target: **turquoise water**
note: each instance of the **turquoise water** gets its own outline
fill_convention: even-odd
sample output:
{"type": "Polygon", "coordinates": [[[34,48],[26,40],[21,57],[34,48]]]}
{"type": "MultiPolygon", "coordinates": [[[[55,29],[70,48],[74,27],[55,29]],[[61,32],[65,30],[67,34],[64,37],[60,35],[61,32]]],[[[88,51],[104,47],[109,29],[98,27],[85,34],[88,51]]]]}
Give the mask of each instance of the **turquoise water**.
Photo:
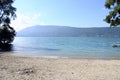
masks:
{"type": "Polygon", "coordinates": [[[14,46],[14,50],[13,52],[17,54],[31,55],[40,56],[54,56],[63,57],[80,58],[120,58],[120,48],[114,48],[113,49],[112,44],[119,44],[120,42],[120,38],[112,38],[96,37],[16,37],[14,43],[13,41],[14,46]]]}

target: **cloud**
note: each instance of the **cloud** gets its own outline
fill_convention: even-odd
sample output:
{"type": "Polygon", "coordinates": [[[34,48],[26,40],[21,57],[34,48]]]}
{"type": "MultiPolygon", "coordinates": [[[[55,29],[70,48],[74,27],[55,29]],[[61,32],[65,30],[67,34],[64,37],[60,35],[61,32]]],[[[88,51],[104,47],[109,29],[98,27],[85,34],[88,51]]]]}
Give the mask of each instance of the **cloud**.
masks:
{"type": "Polygon", "coordinates": [[[42,15],[40,13],[36,14],[29,16],[31,15],[22,14],[18,13],[20,14],[17,14],[17,18],[15,20],[11,21],[11,26],[17,31],[18,31],[27,27],[35,25],[44,25],[46,24],[42,21],[40,19],[42,15]]]}

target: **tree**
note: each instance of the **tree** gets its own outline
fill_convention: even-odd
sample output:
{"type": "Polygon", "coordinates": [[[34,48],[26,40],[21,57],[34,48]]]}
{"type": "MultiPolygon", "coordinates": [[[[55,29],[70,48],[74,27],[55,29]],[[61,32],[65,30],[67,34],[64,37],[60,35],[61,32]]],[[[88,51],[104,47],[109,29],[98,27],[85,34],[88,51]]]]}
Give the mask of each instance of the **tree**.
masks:
{"type": "Polygon", "coordinates": [[[107,0],[105,4],[105,7],[110,10],[109,14],[106,16],[105,21],[110,24],[111,27],[118,26],[120,25],[120,0],[107,0]]]}
{"type": "Polygon", "coordinates": [[[0,41],[1,44],[6,44],[11,43],[14,39],[15,34],[15,30],[11,27],[8,25],[3,25],[3,27],[2,25],[3,29],[0,29],[0,39],[1,43],[0,41]]]}
{"type": "Polygon", "coordinates": [[[15,11],[16,13],[16,8],[12,6],[12,5],[14,1],[15,0],[0,0],[0,44],[7,44],[11,43],[14,39],[15,35],[15,31],[11,26],[10,28],[11,19],[13,19],[14,20],[16,16],[15,11]]]}

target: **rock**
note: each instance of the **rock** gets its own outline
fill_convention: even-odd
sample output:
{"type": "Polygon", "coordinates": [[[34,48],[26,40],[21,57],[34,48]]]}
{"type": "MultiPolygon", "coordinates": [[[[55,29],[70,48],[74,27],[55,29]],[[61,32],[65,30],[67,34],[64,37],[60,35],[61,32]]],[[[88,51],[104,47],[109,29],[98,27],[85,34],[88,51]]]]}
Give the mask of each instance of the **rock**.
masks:
{"type": "Polygon", "coordinates": [[[113,44],[112,47],[120,47],[120,44],[113,44]]]}

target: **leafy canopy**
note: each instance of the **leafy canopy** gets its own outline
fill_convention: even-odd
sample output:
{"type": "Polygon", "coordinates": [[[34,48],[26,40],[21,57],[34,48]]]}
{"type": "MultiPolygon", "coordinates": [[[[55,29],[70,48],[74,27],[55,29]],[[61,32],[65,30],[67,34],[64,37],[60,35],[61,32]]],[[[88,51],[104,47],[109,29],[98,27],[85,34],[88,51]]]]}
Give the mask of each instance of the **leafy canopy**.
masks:
{"type": "Polygon", "coordinates": [[[107,0],[105,4],[105,7],[110,10],[109,14],[106,16],[105,21],[110,24],[111,27],[115,26],[119,26],[120,24],[120,0],[107,0]]]}
{"type": "Polygon", "coordinates": [[[0,44],[7,44],[11,43],[14,39],[15,34],[15,30],[11,27],[10,28],[11,19],[15,19],[16,16],[15,11],[16,13],[16,8],[11,5],[13,4],[14,0],[0,0],[0,44]]]}

